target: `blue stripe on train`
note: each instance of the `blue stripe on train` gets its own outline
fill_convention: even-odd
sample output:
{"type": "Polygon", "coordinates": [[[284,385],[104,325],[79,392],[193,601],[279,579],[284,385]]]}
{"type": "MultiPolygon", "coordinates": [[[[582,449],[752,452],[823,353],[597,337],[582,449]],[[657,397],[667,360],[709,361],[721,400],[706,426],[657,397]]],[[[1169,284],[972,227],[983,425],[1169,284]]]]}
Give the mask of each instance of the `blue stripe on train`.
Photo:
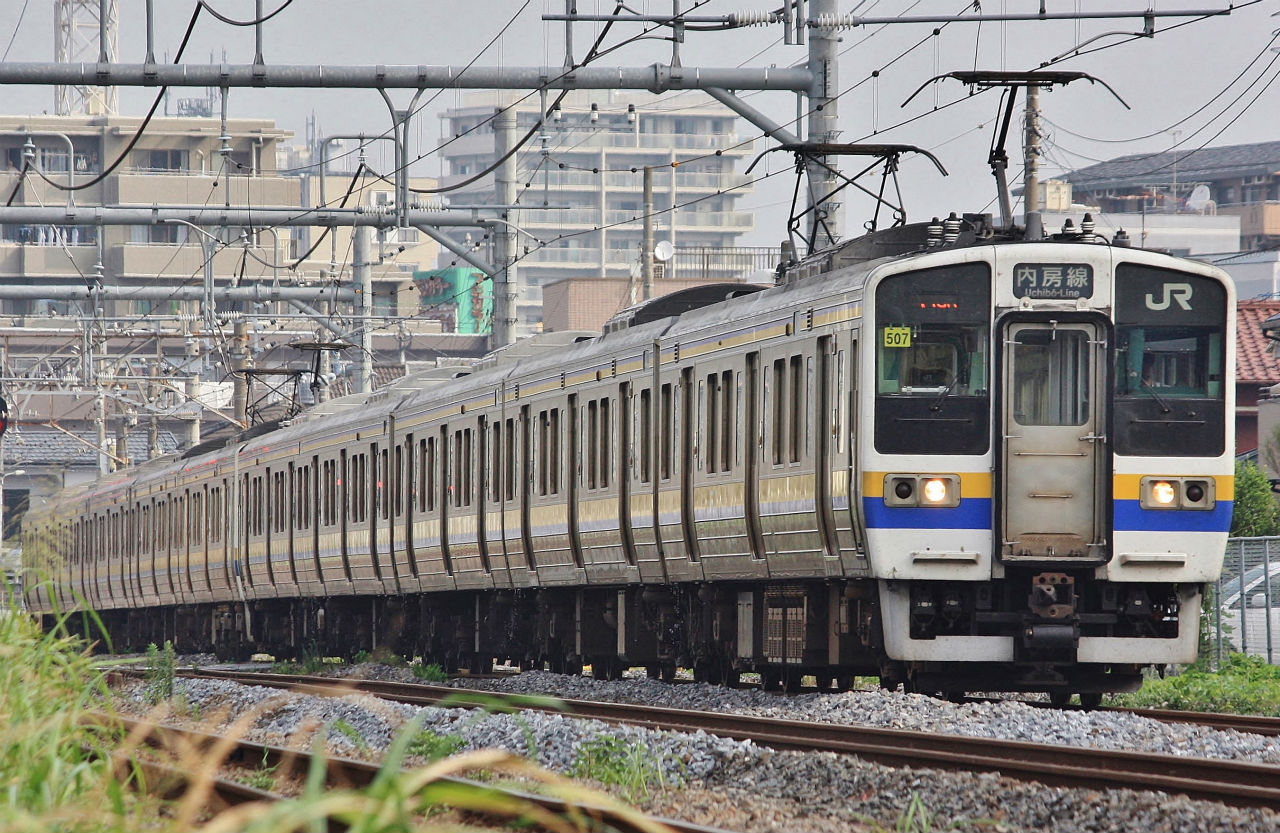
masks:
{"type": "Polygon", "coordinates": [[[895,529],[963,529],[990,530],[992,526],[992,500],[988,498],[965,498],[958,507],[951,508],[887,507],[881,497],[868,497],[863,499],[864,509],[868,527],[895,529]]]}
{"type": "Polygon", "coordinates": [[[1114,528],[1118,531],[1227,532],[1230,528],[1233,509],[1233,501],[1218,501],[1213,510],[1148,510],[1141,508],[1139,500],[1115,500],[1114,505],[1114,528]]]}

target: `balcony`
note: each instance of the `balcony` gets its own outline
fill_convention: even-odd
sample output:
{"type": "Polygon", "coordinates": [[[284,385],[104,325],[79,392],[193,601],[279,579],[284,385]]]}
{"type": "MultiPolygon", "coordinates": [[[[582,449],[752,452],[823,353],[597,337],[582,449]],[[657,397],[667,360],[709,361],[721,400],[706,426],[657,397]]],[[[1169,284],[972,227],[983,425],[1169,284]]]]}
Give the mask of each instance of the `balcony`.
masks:
{"type": "MultiPolygon", "coordinates": [[[[223,193],[228,184],[223,178],[181,171],[169,173],[124,173],[112,178],[107,196],[115,203],[123,205],[183,205],[224,204],[228,196],[223,193]]],[[[272,206],[298,206],[300,202],[300,186],[297,179],[274,176],[243,176],[231,175],[229,185],[231,205],[272,206]]]]}
{"type": "Polygon", "coordinates": [[[80,279],[82,275],[90,275],[97,260],[97,246],[77,246],[35,245],[6,242],[0,245],[0,277],[16,280],[35,278],[49,278],[80,279]]]}
{"type": "MultiPolygon", "coordinates": [[[[204,254],[201,246],[194,241],[184,245],[133,243],[109,247],[106,256],[107,274],[124,277],[156,280],[162,278],[172,281],[176,277],[195,284],[203,279],[204,254]]],[[[230,246],[217,252],[214,258],[214,276],[222,281],[240,273],[243,251],[240,246],[230,246]]],[[[271,277],[271,269],[252,258],[246,258],[243,265],[245,278],[271,277]]],[[[256,253],[269,263],[272,255],[270,249],[256,253]]]]}

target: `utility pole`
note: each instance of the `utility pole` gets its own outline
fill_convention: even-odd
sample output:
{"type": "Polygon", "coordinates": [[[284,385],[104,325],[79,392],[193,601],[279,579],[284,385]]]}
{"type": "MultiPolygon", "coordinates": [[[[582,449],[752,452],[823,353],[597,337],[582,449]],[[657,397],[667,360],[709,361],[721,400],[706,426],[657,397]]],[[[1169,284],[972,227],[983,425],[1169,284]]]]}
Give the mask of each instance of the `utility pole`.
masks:
{"type": "Polygon", "coordinates": [[[373,294],[372,287],[372,265],[369,259],[370,241],[370,230],[366,225],[353,230],[353,275],[356,291],[356,318],[359,335],[358,343],[360,355],[359,359],[358,390],[363,393],[369,393],[373,391],[372,337],[373,294]]]}
{"type": "Polygon", "coordinates": [[[641,300],[646,301],[652,297],[654,276],[653,263],[654,250],[655,246],[653,212],[654,207],[653,190],[653,178],[654,172],[652,166],[645,166],[643,170],[643,227],[641,260],[642,284],[642,296],[641,300]]]}
{"type": "Polygon", "coordinates": [[[233,402],[234,418],[243,426],[248,426],[248,376],[244,371],[252,367],[252,356],[248,345],[249,322],[244,319],[237,319],[233,326],[233,336],[230,354],[233,377],[233,402]]]}
{"type": "MultiPolygon", "coordinates": [[[[808,38],[809,56],[808,66],[812,74],[811,86],[808,92],[807,141],[817,143],[836,143],[840,134],[838,123],[839,103],[838,51],[839,35],[837,28],[815,27],[808,38]]],[[[809,236],[814,250],[826,248],[838,242],[842,236],[843,220],[842,203],[827,198],[838,186],[838,161],[827,157],[814,157],[807,164],[811,206],[809,236]]],[[[838,0],[811,0],[809,17],[816,20],[838,18],[838,0]]]]}
{"type": "Polygon", "coordinates": [[[1040,207],[1040,185],[1038,177],[1038,162],[1040,154],[1039,104],[1039,86],[1033,83],[1026,86],[1026,105],[1024,131],[1024,221],[1027,239],[1041,239],[1043,235],[1040,207]]]}
{"type": "MultiPolygon", "coordinates": [[[[515,302],[520,295],[513,267],[516,250],[516,229],[512,224],[512,213],[508,209],[504,218],[507,222],[494,228],[494,255],[496,270],[493,280],[493,304],[491,348],[496,349],[514,342],[515,302]]],[[[504,107],[497,110],[494,121],[495,149],[498,158],[503,160],[495,170],[496,200],[499,206],[514,205],[516,197],[516,153],[512,152],[516,141],[516,115],[514,107],[504,107]]]]}

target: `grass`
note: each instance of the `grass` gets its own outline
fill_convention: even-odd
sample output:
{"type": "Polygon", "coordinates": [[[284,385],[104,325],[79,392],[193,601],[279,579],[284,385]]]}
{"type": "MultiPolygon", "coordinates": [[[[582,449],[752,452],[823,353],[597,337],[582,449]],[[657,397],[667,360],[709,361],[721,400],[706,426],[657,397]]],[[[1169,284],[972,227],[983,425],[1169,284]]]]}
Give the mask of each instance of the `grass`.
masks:
{"type": "Polygon", "coordinates": [[[326,663],[324,657],[310,654],[306,654],[296,661],[289,660],[275,662],[271,667],[271,673],[291,675],[317,675],[324,671],[326,663]]]}
{"type": "Polygon", "coordinates": [[[407,754],[423,758],[431,762],[452,756],[460,752],[466,743],[461,735],[454,733],[444,735],[425,729],[417,734],[411,741],[407,749],[407,754]]]}
{"type": "Polygon", "coordinates": [[[170,700],[173,696],[176,671],[176,659],[174,647],[171,641],[166,640],[162,650],[154,643],[149,644],[147,650],[148,668],[146,674],[146,687],[145,692],[148,702],[156,704],[170,700]]]}
{"type": "Polygon", "coordinates": [[[667,782],[663,767],[664,758],[639,742],[627,742],[615,736],[604,735],[582,745],[570,774],[575,777],[593,780],[605,785],[617,787],[626,800],[633,802],[648,800],[651,788],[665,789],[667,782]]]}
{"type": "MultiPolygon", "coordinates": [[[[504,752],[490,750],[450,756],[421,769],[401,770],[406,757],[436,742],[422,740],[422,726],[414,721],[394,740],[372,785],[362,790],[335,789],[326,783],[323,758],[316,756],[299,797],[281,802],[244,804],[210,817],[206,808],[210,780],[232,744],[224,743],[207,752],[188,749],[171,753],[171,763],[188,774],[191,783],[178,798],[164,803],[133,791],[141,779],[131,762],[146,733],[129,735],[85,721],[89,712],[112,710],[112,694],[83,639],[68,635],[65,626],[42,632],[34,619],[17,609],[0,610],[0,825],[3,833],[132,833],[143,829],[152,833],[276,833],[328,829],[333,823],[357,833],[456,830],[457,825],[429,818],[443,807],[498,815],[514,825],[574,833],[592,829],[590,817],[579,810],[556,814],[485,785],[444,780],[478,771],[536,781],[543,791],[574,803],[613,807],[630,819],[632,829],[657,832],[663,829],[606,795],[596,793],[504,752]]],[[[255,786],[268,787],[275,772],[264,766],[250,776],[255,786]]],[[[165,649],[155,648],[153,669],[163,666],[165,649]]],[[[447,736],[438,743],[441,750],[454,746],[447,736]]],[[[332,729],[345,734],[339,720],[332,729]]]]}
{"type": "Polygon", "coordinates": [[[412,665],[412,671],[415,678],[427,682],[444,683],[449,681],[449,675],[442,666],[436,663],[428,664],[416,664],[412,665]]]}
{"type": "Polygon", "coordinates": [[[1111,700],[1116,706],[1163,708],[1193,711],[1220,712],[1280,716],[1280,667],[1268,665],[1261,657],[1233,654],[1228,657],[1218,672],[1196,667],[1189,668],[1179,675],[1147,681],[1141,691],[1116,696],[1111,700]]]}

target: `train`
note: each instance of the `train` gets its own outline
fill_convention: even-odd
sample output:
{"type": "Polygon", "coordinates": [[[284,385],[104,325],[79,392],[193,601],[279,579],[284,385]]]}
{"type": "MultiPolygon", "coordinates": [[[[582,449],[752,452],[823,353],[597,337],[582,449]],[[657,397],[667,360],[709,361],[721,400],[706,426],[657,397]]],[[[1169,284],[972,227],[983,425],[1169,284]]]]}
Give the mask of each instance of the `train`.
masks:
{"type": "Polygon", "coordinates": [[[882,230],[780,265],[772,283],[703,285],[646,301],[615,315],[600,332],[550,332],[519,341],[465,367],[435,367],[368,394],[331,399],[292,418],[109,474],[31,507],[23,524],[28,606],[48,623],[82,609],[89,634],[125,651],[170,639],[181,652],[344,655],[380,648],[452,668],[486,671],[497,661],[611,678],[634,666],[666,679],[685,667],[699,680],[731,685],[756,672],[766,688],[849,687],[860,674],[916,692],[1031,691],[1088,701],[1140,686],[1144,668],[1196,659],[1203,588],[1219,576],[1232,512],[1235,296],[1231,279],[1217,267],[1096,235],[1088,221],[1035,241],[970,214],[882,230]]]}

